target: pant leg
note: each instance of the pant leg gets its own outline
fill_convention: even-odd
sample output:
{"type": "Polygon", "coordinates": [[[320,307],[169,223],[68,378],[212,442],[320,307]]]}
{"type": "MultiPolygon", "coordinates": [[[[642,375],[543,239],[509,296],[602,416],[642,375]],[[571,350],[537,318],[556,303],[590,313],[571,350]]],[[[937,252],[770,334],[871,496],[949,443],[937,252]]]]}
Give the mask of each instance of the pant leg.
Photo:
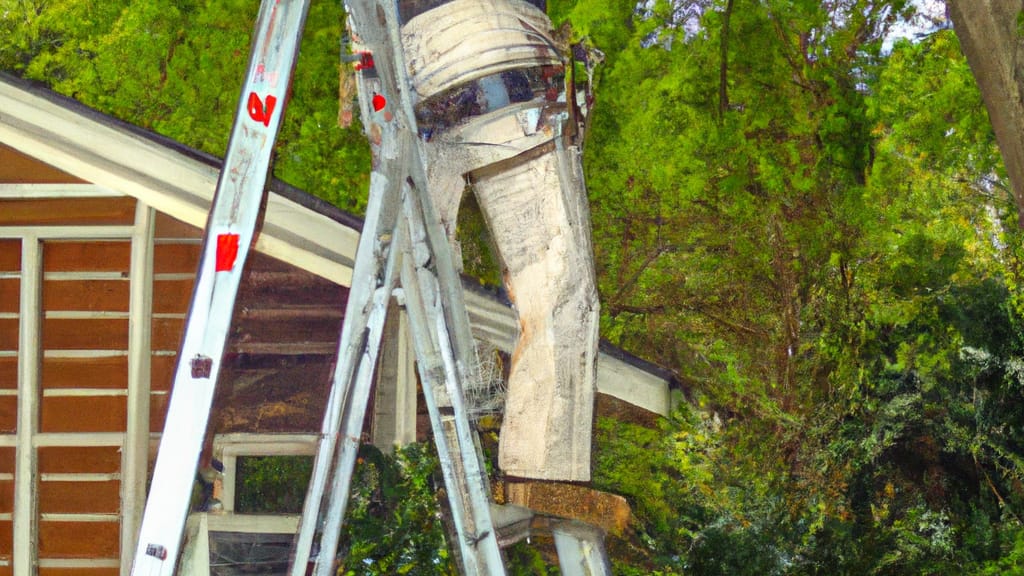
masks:
{"type": "Polygon", "coordinates": [[[599,310],[595,283],[586,198],[577,158],[573,152],[557,152],[552,145],[543,155],[536,152],[472,173],[475,192],[499,251],[508,292],[518,314],[520,333],[512,358],[504,418],[499,443],[499,465],[509,475],[529,478],[576,481],[589,481],[599,310]]]}

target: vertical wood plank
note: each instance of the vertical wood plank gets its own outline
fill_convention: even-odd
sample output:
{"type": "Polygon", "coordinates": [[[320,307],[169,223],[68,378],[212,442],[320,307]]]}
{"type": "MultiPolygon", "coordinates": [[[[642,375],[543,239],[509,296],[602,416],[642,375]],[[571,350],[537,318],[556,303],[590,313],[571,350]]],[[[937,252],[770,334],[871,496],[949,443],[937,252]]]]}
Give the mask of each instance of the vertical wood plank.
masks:
{"type": "Polygon", "coordinates": [[[40,348],[42,256],[41,244],[38,238],[26,235],[22,242],[22,261],[21,279],[19,373],[18,417],[15,478],[15,504],[13,516],[13,576],[32,576],[35,572],[38,551],[35,545],[38,532],[37,463],[33,440],[39,426],[39,402],[40,348]]]}
{"type": "Polygon", "coordinates": [[[135,551],[137,536],[145,504],[149,445],[151,373],[151,326],[153,294],[153,276],[155,212],[140,201],[136,210],[135,232],[132,239],[130,276],[128,386],[127,426],[123,454],[121,493],[122,498],[121,547],[121,575],[128,576],[134,559],[128,551],[135,551]]]}
{"type": "Polygon", "coordinates": [[[390,304],[385,325],[377,376],[373,406],[372,441],[377,448],[389,453],[416,440],[416,381],[414,359],[407,333],[407,315],[393,300],[390,304]]]}

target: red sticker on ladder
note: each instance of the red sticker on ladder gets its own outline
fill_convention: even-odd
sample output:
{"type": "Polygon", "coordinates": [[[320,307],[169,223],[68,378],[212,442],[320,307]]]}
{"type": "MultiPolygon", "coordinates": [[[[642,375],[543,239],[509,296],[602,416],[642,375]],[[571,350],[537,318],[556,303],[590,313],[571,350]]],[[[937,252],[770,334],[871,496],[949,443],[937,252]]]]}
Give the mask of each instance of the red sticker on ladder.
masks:
{"type": "Polygon", "coordinates": [[[272,95],[267,95],[265,101],[260,99],[256,92],[251,92],[248,97],[247,108],[250,117],[254,120],[268,127],[276,105],[276,97],[272,95]]]}
{"type": "Polygon", "coordinates": [[[216,264],[215,271],[219,272],[232,270],[238,253],[239,243],[239,234],[222,234],[217,236],[217,243],[216,264]]]}
{"type": "Polygon", "coordinates": [[[355,65],[355,70],[359,71],[371,69],[375,68],[375,63],[373,58],[372,53],[364,51],[365,52],[359,52],[359,61],[355,65]]]}
{"type": "Polygon", "coordinates": [[[375,93],[372,98],[372,105],[375,112],[380,112],[386,105],[386,99],[382,95],[375,93]]]}

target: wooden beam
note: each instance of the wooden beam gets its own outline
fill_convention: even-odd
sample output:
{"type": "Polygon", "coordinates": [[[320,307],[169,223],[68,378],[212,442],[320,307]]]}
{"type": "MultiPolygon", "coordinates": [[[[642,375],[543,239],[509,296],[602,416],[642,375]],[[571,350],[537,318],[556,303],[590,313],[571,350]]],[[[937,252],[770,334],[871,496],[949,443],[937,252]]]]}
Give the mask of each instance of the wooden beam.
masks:
{"type": "Polygon", "coordinates": [[[107,482],[121,479],[121,473],[41,473],[40,480],[44,482],[107,482]]]}
{"type": "Polygon", "coordinates": [[[20,300],[19,353],[19,386],[15,481],[15,502],[13,520],[13,576],[30,576],[36,573],[38,528],[37,456],[34,443],[39,424],[41,350],[40,352],[42,251],[38,237],[27,235],[22,240],[22,276],[20,300]]]}
{"type": "Polygon", "coordinates": [[[284,515],[210,514],[208,518],[210,531],[247,533],[274,533],[281,534],[296,533],[299,522],[299,515],[284,515]]]}
{"type": "Polygon", "coordinates": [[[105,187],[87,183],[47,184],[0,183],[0,198],[16,198],[20,199],[43,198],[74,198],[123,197],[124,194],[105,187]]]}
{"type": "MultiPolygon", "coordinates": [[[[40,433],[35,436],[33,443],[35,447],[88,447],[111,446],[122,446],[125,434],[121,432],[72,433],[54,432],[56,433],[40,433]]],[[[4,445],[2,436],[0,436],[0,446],[4,445]]]]}
{"type": "Polygon", "coordinates": [[[94,397],[113,396],[117,397],[129,395],[127,390],[122,389],[100,388],[60,388],[56,389],[43,389],[42,394],[43,398],[62,397],[94,397]]]}
{"type": "Polygon", "coordinates": [[[112,559],[67,558],[56,559],[39,559],[39,568],[60,569],[79,569],[102,568],[117,568],[119,561],[112,559]]]}
{"type": "Polygon", "coordinates": [[[28,235],[41,239],[122,239],[130,238],[134,231],[134,226],[2,226],[0,230],[0,238],[18,238],[28,235]]]}
{"type": "Polygon", "coordinates": [[[408,333],[408,318],[398,305],[392,303],[385,325],[384,342],[377,371],[378,377],[375,388],[372,440],[376,447],[389,453],[397,447],[401,447],[416,441],[417,392],[416,387],[415,360],[408,333]]]}
{"type": "Polygon", "coordinates": [[[129,336],[127,422],[124,446],[122,452],[121,513],[121,575],[130,574],[133,557],[124,551],[134,550],[145,504],[149,448],[151,373],[151,349],[154,254],[154,231],[155,211],[141,201],[137,205],[135,228],[131,248],[129,314],[129,336]]]}

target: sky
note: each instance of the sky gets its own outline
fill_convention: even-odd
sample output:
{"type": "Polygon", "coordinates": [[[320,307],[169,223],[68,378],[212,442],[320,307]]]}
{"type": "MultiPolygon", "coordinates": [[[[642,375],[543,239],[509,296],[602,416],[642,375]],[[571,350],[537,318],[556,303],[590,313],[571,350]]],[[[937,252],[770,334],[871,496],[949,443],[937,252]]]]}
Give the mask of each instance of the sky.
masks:
{"type": "Polygon", "coordinates": [[[892,27],[883,44],[882,51],[887,54],[895,42],[901,39],[914,39],[951,25],[947,16],[945,2],[941,0],[913,0],[912,4],[917,7],[918,14],[908,21],[900,21],[892,27]]]}

